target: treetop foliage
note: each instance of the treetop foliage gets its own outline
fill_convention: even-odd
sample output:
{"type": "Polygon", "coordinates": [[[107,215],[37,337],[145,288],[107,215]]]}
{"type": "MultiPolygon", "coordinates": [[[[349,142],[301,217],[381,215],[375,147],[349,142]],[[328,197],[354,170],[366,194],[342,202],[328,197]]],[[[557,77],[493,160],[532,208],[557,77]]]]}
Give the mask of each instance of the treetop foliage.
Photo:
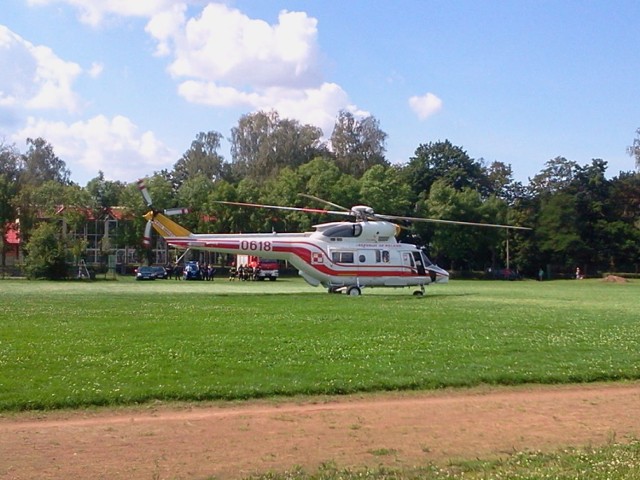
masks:
{"type": "MultiPolygon", "coordinates": [[[[298,194],[307,193],[347,207],[364,203],[383,213],[444,219],[530,226],[533,232],[427,224],[407,225],[403,240],[427,245],[430,255],[446,268],[477,269],[502,267],[510,260],[511,266],[532,273],[542,267],[571,272],[578,265],[585,272],[612,269],[637,271],[640,263],[640,173],[627,171],[612,179],[606,178],[607,162],[597,158],[584,166],[560,156],[546,161],[544,168],[525,185],[514,180],[510,164],[472,159],[464,149],[447,140],[420,144],[405,165],[390,165],[385,158],[386,135],[374,117],[357,118],[350,112],[340,111],[328,143],[319,128],[283,118],[273,111],[243,115],[231,132],[231,159],[227,162],[220,153],[222,134],[213,131],[200,132],[172,169],[155,172],[147,180],[156,208],[189,207],[193,211],[179,221],[196,232],[308,231],[314,224],[334,220],[320,215],[232,207],[215,202],[221,200],[308,207],[311,201],[298,194]]],[[[70,229],[81,228],[83,212],[92,211],[97,218],[107,207],[125,206],[134,219],[118,241],[139,245],[145,221],[140,217],[147,209],[135,184],[106,180],[102,171],[83,188],[72,183],[65,162],[56,156],[52,145],[40,138],[27,140],[28,150],[21,155],[14,146],[0,143],[0,232],[4,239],[5,227],[19,217],[23,239],[27,242],[43,215],[64,215],[70,229]],[[60,209],[60,205],[83,207],[79,209],[60,209]]],[[[640,140],[636,139],[628,151],[638,161],[640,140]]]]}

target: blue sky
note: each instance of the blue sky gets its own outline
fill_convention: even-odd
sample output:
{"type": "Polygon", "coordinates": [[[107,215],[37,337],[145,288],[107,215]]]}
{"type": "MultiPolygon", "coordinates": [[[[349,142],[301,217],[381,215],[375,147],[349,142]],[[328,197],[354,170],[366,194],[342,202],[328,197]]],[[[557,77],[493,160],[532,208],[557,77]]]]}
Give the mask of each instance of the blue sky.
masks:
{"type": "MultiPolygon", "coordinates": [[[[374,115],[387,135],[387,158],[394,163],[406,163],[420,144],[447,139],[466,150],[472,158],[511,164],[515,178],[524,182],[544,168],[546,162],[559,155],[583,165],[598,157],[609,162],[608,176],[634,169],[634,159],[625,153],[640,126],[640,1],[526,1],[335,0],[283,1],[245,0],[214,2],[199,0],[6,0],[0,18],[0,140],[26,151],[25,138],[43,136],[72,171],[72,180],[83,185],[102,170],[107,178],[128,181],[174,165],[200,131],[216,130],[226,138],[242,114],[275,108],[281,116],[320,126],[328,138],[339,109],[347,109],[358,115],[374,115]]],[[[226,142],[221,153],[231,160],[226,142]]]]}

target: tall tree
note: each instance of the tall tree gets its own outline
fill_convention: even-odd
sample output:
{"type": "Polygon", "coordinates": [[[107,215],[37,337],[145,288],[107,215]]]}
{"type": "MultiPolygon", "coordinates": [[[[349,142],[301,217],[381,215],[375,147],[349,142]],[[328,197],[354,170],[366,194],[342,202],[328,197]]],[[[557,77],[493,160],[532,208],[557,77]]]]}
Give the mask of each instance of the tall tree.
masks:
{"type": "MultiPolygon", "coordinates": [[[[458,225],[416,225],[415,228],[428,232],[430,240],[431,252],[440,261],[450,264],[452,269],[464,269],[477,268],[481,269],[494,263],[495,249],[499,246],[501,232],[496,229],[458,225]]],[[[429,197],[424,205],[428,218],[487,223],[502,223],[505,215],[505,203],[494,197],[484,200],[479,192],[470,188],[465,188],[458,190],[452,186],[444,179],[439,179],[432,186],[429,197]]]]}
{"type": "Polygon", "coordinates": [[[177,204],[184,208],[188,208],[191,212],[180,218],[182,223],[188,228],[203,233],[209,232],[209,222],[205,221],[204,213],[207,209],[208,198],[210,193],[213,189],[214,182],[209,178],[203,174],[196,174],[185,180],[180,187],[177,193],[177,204]]]}
{"type": "Polygon", "coordinates": [[[495,161],[488,165],[485,170],[490,194],[494,195],[506,201],[509,205],[513,205],[523,198],[526,194],[526,190],[522,183],[514,180],[511,164],[495,161]]]}
{"type": "Polygon", "coordinates": [[[173,177],[176,184],[175,187],[178,188],[189,178],[200,174],[211,181],[221,178],[225,175],[225,165],[224,158],[219,152],[221,145],[222,135],[214,131],[208,132],[201,132],[197,134],[196,139],[192,142],[190,147],[174,165],[173,177]]]}
{"type": "Polygon", "coordinates": [[[367,170],[360,180],[361,185],[360,190],[360,196],[363,203],[372,207],[376,212],[399,215],[407,214],[410,203],[410,190],[408,185],[402,181],[398,168],[394,167],[385,167],[381,165],[376,165],[367,170]]]}
{"type": "Polygon", "coordinates": [[[209,226],[209,231],[213,233],[240,233],[246,231],[245,214],[246,210],[241,209],[237,207],[216,203],[216,201],[239,201],[244,200],[239,198],[236,185],[224,180],[220,180],[215,182],[212,190],[208,196],[206,213],[215,218],[215,222],[209,226]]]}
{"type": "Polygon", "coordinates": [[[636,130],[636,137],[633,141],[632,145],[627,148],[627,153],[635,159],[635,165],[637,170],[640,170],[640,128],[636,130]]]}
{"type": "Polygon", "coordinates": [[[610,213],[614,221],[610,228],[612,243],[612,260],[610,268],[619,271],[640,271],[640,172],[634,172],[621,173],[611,181],[610,213]]]}
{"type": "Polygon", "coordinates": [[[0,265],[3,275],[6,264],[6,256],[8,246],[6,242],[6,236],[8,229],[12,226],[16,219],[17,215],[14,200],[18,192],[19,164],[19,154],[14,146],[0,143],[0,265]]]}
{"type": "Polygon", "coordinates": [[[540,260],[544,264],[552,264],[565,269],[574,269],[579,262],[578,253],[585,248],[580,234],[576,208],[576,200],[575,195],[562,191],[545,196],[542,200],[537,224],[533,230],[542,256],[540,260]]]}
{"type": "Polygon", "coordinates": [[[34,139],[28,138],[27,141],[28,148],[26,153],[21,156],[21,170],[20,183],[28,185],[38,185],[50,180],[66,185],[70,183],[70,172],[67,168],[65,162],[55,155],[53,147],[42,138],[38,138],[34,139]]]}
{"type": "Polygon", "coordinates": [[[99,171],[98,176],[92,179],[87,183],[86,188],[87,191],[97,206],[101,208],[106,208],[120,205],[120,199],[125,186],[121,181],[112,181],[106,180],[102,171],[99,171]]]}
{"type": "Polygon", "coordinates": [[[529,187],[533,194],[537,196],[555,193],[565,189],[569,187],[573,181],[574,177],[579,166],[576,162],[567,160],[566,158],[559,156],[550,160],[545,163],[545,168],[531,179],[529,187]]]}
{"type": "Polygon", "coordinates": [[[331,137],[331,147],[336,159],[336,163],[343,172],[360,177],[372,166],[381,165],[385,166],[389,163],[385,159],[387,133],[381,130],[378,120],[371,115],[358,120],[351,112],[343,110],[338,114],[331,137]]]}
{"type": "Polygon", "coordinates": [[[461,190],[465,188],[471,188],[485,195],[489,193],[488,181],[483,167],[481,163],[470,158],[466,151],[460,147],[453,144],[448,140],[419,145],[414,155],[404,169],[404,175],[413,192],[416,199],[422,198],[427,199],[434,181],[441,180],[456,190],[461,190]]]}
{"type": "Polygon", "coordinates": [[[321,141],[322,132],[319,128],[308,125],[302,125],[295,120],[280,118],[277,112],[273,111],[267,113],[262,111],[242,116],[237,127],[232,128],[231,137],[232,170],[238,179],[248,177],[259,182],[263,182],[267,179],[275,177],[280,169],[288,166],[294,168],[309,161],[324,151],[324,147],[321,141]]]}

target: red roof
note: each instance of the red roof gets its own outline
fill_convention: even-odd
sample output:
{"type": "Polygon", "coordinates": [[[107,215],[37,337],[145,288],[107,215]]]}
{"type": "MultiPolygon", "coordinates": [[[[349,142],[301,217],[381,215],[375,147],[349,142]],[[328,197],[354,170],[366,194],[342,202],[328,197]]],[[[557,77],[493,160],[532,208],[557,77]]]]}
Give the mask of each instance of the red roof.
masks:
{"type": "MultiPolygon", "coordinates": [[[[101,210],[102,215],[108,215],[115,219],[119,221],[125,219],[129,219],[134,218],[128,211],[125,207],[119,207],[108,207],[101,210]]],[[[82,213],[86,220],[96,220],[96,218],[93,210],[85,207],[69,207],[62,205],[56,210],[56,214],[59,215],[63,213],[65,209],[71,208],[78,212],[82,213]]]]}

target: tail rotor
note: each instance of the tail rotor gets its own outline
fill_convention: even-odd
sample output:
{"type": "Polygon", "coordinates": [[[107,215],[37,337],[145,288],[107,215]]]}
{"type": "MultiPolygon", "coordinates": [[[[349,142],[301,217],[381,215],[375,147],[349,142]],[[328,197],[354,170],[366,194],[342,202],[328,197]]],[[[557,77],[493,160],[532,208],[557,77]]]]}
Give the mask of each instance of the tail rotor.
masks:
{"type": "Polygon", "coordinates": [[[143,239],[143,244],[144,248],[150,248],[151,246],[152,221],[153,220],[149,220],[146,224],[143,239]]]}
{"type": "Polygon", "coordinates": [[[137,184],[145,203],[151,210],[144,217],[148,219],[145,227],[143,239],[143,245],[146,249],[151,247],[151,237],[154,219],[160,213],[168,216],[184,214],[191,212],[188,208],[171,208],[162,210],[158,210],[154,208],[151,196],[149,192],[144,179],[138,179],[137,184]]]}
{"type": "Polygon", "coordinates": [[[137,182],[138,188],[140,191],[147,206],[153,209],[152,204],[152,200],[145,183],[144,179],[139,179],[137,182]]]}

